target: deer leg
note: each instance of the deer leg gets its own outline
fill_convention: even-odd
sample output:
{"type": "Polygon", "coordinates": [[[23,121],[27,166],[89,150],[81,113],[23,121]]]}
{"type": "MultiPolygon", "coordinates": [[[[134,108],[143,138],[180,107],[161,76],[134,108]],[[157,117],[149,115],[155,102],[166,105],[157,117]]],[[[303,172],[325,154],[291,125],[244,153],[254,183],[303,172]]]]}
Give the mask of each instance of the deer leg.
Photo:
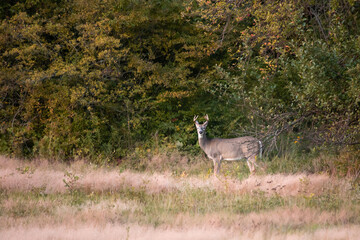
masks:
{"type": "Polygon", "coordinates": [[[218,161],[217,164],[218,162],[217,174],[219,174],[221,165],[222,158],[223,160],[222,156],[220,156],[218,161]]]}
{"type": "Polygon", "coordinates": [[[255,171],[255,165],[257,165],[256,162],[256,157],[255,156],[251,156],[248,160],[249,163],[250,161],[251,167],[251,171],[250,169],[251,173],[252,175],[255,171]]]}
{"type": "Polygon", "coordinates": [[[215,177],[218,173],[219,175],[221,162],[221,157],[220,159],[214,158],[212,158],[214,165],[214,175],[215,177]]]}
{"type": "Polygon", "coordinates": [[[252,166],[250,161],[249,160],[248,158],[247,160],[247,164],[249,168],[250,173],[252,173],[252,166]]]}
{"type": "Polygon", "coordinates": [[[217,160],[217,164],[216,175],[218,175],[220,171],[220,161],[217,160]]]}
{"type": "Polygon", "coordinates": [[[218,171],[218,168],[216,159],[214,158],[210,158],[213,160],[214,168],[214,175],[215,177],[218,171]]]}

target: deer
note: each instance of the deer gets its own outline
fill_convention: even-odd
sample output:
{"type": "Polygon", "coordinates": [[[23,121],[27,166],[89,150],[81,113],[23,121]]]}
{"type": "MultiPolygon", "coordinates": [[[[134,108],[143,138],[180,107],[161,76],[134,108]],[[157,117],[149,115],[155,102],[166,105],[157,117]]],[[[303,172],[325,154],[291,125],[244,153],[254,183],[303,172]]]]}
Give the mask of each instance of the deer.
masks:
{"type": "Polygon", "coordinates": [[[201,149],[204,151],[208,158],[212,160],[214,164],[214,176],[220,173],[220,165],[223,160],[229,161],[233,161],[246,159],[251,175],[255,174],[255,166],[259,167],[256,162],[257,156],[261,157],[262,149],[262,142],[254,137],[250,136],[239,137],[235,138],[224,139],[220,138],[208,138],[206,135],[206,129],[208,124],[209,118],[207,114],[204,117],[206,121],[202,125],[197,121],[198,117],[195,115],[193,120],[195,124],[198,136],[198,141],[201,149]]]}

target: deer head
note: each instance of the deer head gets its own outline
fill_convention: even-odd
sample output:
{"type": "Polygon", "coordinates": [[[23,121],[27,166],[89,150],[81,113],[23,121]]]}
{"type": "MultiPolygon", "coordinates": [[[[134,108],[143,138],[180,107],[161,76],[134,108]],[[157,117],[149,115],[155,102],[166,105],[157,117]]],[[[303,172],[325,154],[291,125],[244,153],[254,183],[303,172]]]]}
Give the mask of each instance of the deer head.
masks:
{"type": "Polygon", "coordinates": [[[202,124],[200,124],[197,120],[198,116],[195,115],[194,117],[194,121],[197,131],[199,139],[200,138],[206,137],[205,136],[205,131],[208,124],[208,120],[209,120],[207,113],[204,117],[206,121],[202,124]]]}

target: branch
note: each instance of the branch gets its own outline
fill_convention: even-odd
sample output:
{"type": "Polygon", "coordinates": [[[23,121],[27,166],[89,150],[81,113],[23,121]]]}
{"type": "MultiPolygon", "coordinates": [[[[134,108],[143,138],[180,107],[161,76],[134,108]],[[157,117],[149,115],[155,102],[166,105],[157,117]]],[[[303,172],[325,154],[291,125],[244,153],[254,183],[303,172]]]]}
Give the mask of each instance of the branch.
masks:
{"type": "Polygon", "coordinates": [[[314,15],[317,22],[319,26],[321,32],[326,42],[327,40],[328,42],[328,37],[326,35],[324,31],[324,29],[322,25],[321,21],[317,13],[311,8],[310,7],[310,12],[314,15]]]}
{"type": "Polygon", "coordinates": [[[222,32],[221,37],[220,43],[219,47],[221,47],[225,38],[226,31],[228,27],[230,21],[231,19],[229,14],[226,21],[226,23],[222,32]]]}

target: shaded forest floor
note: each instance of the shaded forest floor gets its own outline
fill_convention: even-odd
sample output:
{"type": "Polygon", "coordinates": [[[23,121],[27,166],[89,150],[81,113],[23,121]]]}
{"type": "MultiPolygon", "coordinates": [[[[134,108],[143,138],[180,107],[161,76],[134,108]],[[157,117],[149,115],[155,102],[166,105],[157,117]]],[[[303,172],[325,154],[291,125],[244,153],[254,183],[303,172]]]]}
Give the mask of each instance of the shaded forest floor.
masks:
{"type": "Polygon", "coordinates": [[[360,234],[360,191],[358,186],[345,179],[332,178],[325,174],[258,174],[241,180],[225,175],[215,177],[210,174],[174,174],[170,172],[130,171],[115,167],[101,168],[78,162],[69,165],[42,161],[25,162],[0,156],[0,235],[7,239],[280,239],[356,239],[360,234]]]}

